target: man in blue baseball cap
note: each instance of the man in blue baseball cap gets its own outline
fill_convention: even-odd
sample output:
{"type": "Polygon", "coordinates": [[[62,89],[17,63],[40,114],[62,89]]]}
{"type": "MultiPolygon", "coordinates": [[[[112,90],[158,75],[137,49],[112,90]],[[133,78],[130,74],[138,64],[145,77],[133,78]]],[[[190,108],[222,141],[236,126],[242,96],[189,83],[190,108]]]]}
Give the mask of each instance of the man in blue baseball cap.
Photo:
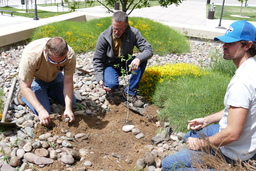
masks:
{"type": "MultiPolygon", "coordinates": [[[[199,170],[196,166],[205,166],[202,157],[200,158],[204,154],[211,154],[216,156],[230,164],[234,164],[238,161],[246,162],[256,156],[256,75],[256,61],[254,57],[256,54],[256,42],[255,44],[256,29],[254,25],[244,20],[232,23],[223,36],[215,37],[214,40],[223,42],[223,58],[227,60],[233,60],[234,64],[236,65],[237,69],[227,88],[224,100],[224,109],[218,112],[202,118],[197,118],[190,121],[189,120],[188,127],[192,130],[186,134],[184,138],[187,144],[188,149],[183,150],[168,156],[162,161],[162,171],[173,170],[199,170]]],[[[210,170],[219,170],[218,165],[215,169],[212,165],[210,170]]]]}

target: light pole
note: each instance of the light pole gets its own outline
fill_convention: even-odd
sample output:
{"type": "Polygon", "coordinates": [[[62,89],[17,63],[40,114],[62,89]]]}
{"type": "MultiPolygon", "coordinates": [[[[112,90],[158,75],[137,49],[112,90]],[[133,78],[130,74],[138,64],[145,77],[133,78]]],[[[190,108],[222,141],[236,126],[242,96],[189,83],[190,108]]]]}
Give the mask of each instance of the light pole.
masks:
{"type": "Polygon", "coordinates": [[[35,0],[35,5],[34,16],[34,20],[39,20],[37,13],[37,1],[35,0]]]}
{"type": "Polygon", "coordinates": [[[224,29],[226,28],[221,26],[221,22],[223,14],[224,7],[225,1],[226,0],[223,0],[222,7],[221,11],[219,24],[217,28],[221,28],[224,29]]]}

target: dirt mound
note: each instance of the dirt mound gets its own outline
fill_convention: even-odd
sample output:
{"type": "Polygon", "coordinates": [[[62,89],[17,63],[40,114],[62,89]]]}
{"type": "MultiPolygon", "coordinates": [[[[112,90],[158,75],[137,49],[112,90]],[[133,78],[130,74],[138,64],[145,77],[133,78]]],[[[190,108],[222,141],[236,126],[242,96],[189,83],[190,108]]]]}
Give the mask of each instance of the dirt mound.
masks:
{"type": "Polygon", "coordinates": [[[70,170],[74,171],[85,170],[84,162],[88,160],[92,162],[92,166],[87,168],[94,171],[98,170],[111,171],[118,170],[122,171],[135,170],[136,162],[139,158],[143,158],[145,151],[149,151],[144,146],[151,144],[151,138],[155,136],[157,129],[156,123],[157,119],[156,115],[157,107],[153,105],[148,106],[145,110],[145,115],[143,116],[137,114],[129,110],[122,104],[110,106],[111,111],[97,115],[77,115],[74,123],[67,123],[61,118],[55,118],[49,127],[39,126],[35,131],[35,135],[36,139],[38,136],[47,132],[51,132],[53,136],[55,135],[60,136],[65,135],[65,129],[74,134],[81,133],[86,133],[86,138],[80,141],[71,141],[73,148],[77,150],[84,148],[88,150],[88,154],[83,158],[71,166],[67,166],[60,161],[56,161],[51,165],[36,169],[43,171],[59,171],[70,170]],[[141,131],[144,135],[143,139],[138,139],[130,132],[126,133],[122,131],[122,127],[127,124],[132,124],[141,131]]]}

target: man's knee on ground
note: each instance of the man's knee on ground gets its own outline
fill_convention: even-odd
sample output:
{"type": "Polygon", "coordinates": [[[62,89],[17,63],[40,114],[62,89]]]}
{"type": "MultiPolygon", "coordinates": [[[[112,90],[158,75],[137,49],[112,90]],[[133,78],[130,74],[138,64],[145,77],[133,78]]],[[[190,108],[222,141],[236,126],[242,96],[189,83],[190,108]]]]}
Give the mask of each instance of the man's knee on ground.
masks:
{"type": "Polygon", "coordinates": [[[119,86],[119,84],[115,82],[107,82],[106,84],[105,82],[105,87],[107,87],[111,89],[112,90],[117,89],[119,86]]]}

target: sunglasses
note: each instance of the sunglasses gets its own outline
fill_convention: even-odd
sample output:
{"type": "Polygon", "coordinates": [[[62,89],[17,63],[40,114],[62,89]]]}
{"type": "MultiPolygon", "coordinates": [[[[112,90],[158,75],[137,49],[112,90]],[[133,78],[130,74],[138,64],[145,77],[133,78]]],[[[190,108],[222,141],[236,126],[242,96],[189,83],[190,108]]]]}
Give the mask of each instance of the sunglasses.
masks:
{"type": "Polygon", "coordinates": [[[65,57],[62,61],[58,62],[53,61],[50,57],[50,55],[48,55],[48,61],[53,64],[61,64],[65,62],[67,58],[65,57]]]}
{"type": "Polygon", "coordinates": [[[123,32],[127,29],[121,29],[113,28],[113,31],[115,31],[123,32]]]}

